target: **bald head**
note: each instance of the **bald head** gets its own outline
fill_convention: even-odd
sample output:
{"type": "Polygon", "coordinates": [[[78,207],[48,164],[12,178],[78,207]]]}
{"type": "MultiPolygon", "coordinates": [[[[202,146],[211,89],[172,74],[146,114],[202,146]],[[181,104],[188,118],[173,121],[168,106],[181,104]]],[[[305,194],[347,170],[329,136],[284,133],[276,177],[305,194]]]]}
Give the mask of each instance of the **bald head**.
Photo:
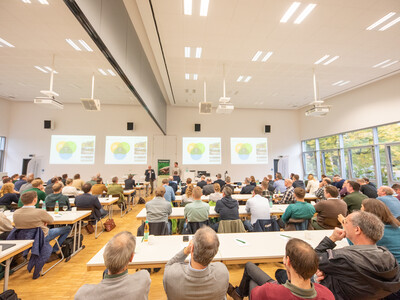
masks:
{"type": "Polygon", "coordinates": [[[129,263],[133,257],[136,244],[136,238],[131,233],[127,231],[123,231],[114,236],[108,243],[106,247],[103,255],[106,266],[110,273],[111,274],[117,274],[121,272],[129,263]]]}

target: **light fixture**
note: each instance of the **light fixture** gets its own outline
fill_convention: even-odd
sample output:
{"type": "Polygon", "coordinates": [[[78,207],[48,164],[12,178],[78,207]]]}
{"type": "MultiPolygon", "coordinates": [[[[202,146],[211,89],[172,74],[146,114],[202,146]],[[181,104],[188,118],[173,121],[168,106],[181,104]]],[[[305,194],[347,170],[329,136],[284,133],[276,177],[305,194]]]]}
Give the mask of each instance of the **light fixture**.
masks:
{"type": "Polygon", "coordinates": [[[381,62],[373,66],[373,68],[375,68],[385,64],[389,62],[391,60],[389,59],[386,60],[381,62]]]}
{"type": "Polygon", "coordinates": [[[190,57],[190,47],[185,47],[185,57],[188,58],[190,57]]]}
{"type": "Polygon", "coordinates": [[[117,76],[116,75],[111,69],[107,69],[108,73],[113,76],[117,76]]]}
{"type": "Polygon", "coordinates": [[[188,80],[190,79],[190,74],[186,73],[185,74],[185,79],[188,80]]]}
{"type": "Polygon", "coordinates": [[[295,18],[294,24],[300,24],[311,12],[314,8],[315,8],[316,4],[309,4],[296,19],[295,18]]]}
{"type": "Polygon", "coordinates": [[[391,62],[385,65],[381,66],[381,68],[385,68],[390,66],[399,62],[398,60],[391,62]]]}
{"type": "Polygon", "coordinates": [[[252,77],[251,76],[247,76],[245,80],[243,81],[245,82],[249,82],[252,77]]]}
{"type": "Polygon", "coordinates": [[[253,76],[248,76],[240,75],[237,79],[236,81],[239,82],[247,82],[245,83],[249,82],[252,77],[253,76]]]}
{"type": "Polygon", "coordinates": [[[1,38],[0,39],[0,43],[4,44],[4,45],[9,47],[14,48],[15,46],[5,40],[1,38]]]}
{"type": "Polygon", "coordinates": [[[281,19],[280,22],[282,23],[286,23],[298,8],[300,6],[300,2],[293,2],[292,4],[281,19]]]}
{"type": "Polygon", "coordinates": [[[29,0],[22,0],[23,3],[31,3],[31,1],[29,0]]]}
{"type": "Polygon", "coordinates": [[[187,15],[192,15],[192,0],[184,0],[184,14],[187,15]]]}
{"type": "Polygon", "coordinates": [[[368,27],[367,26],[366,30],[371,30],[373,29],[384,22],[390,18],[394,15],[395,15],[395,12],[390,12],[390,13],[386,15],[368,27]]]}
{"type": "Polygon", "coordinates": [[[80,39],[79,41],[81,44],[87,51],[92,52],[94,51],[90,48],[90,47],[84,40],[80,39]]]}
{"type": "Polygon", "coordinates": [[[243,79],[244,75],[243,77],[242,75],[238,77],[237,82],[239,82],[243,79]]]}
{"type": "Polygon", "coordinates": [[[195,58],[196,56],[196,58],[200,58],[201,57],[202,49],[201,47],[197,47],[196,50],[195,58]]]}
{"type": "Polygon", "coordinates": [[[66,39],[66,40],[75,50],[80,51],[82,50],[70,39],[66,39]]]}
{"type": "Polygon", "coordinates": [[[45,73],[47,73],[49,72],[44,69],[38,66],[35,66],[35,68],[45,73]]]}
{"type": "Polygon", "coordinates": [[[46,0],[38,0],[41,4],[45,5],[49,5],[48,1],[46,0]]]}
{"type": "Polygon", "coordinates": [[[193,74],[193,80],[197,80],[198,78],[198,74],[193,74]]]}
{"type": "Polygon", "coordinates": [[[103,69],[99,68],[98,70],[102,75],[107,76],[108,75],[103,69]]]}
{"type": "Polygon", "coordinates": [[[325,55],[322,57],[313,64],[319,64],[320,63],[329,57],[329,55],[325,55]]]}
{"type": "Polygon", "coordinates": [[[200,16],[207,16],[208,12],[209,0],[201,0],[200,12],[200,16]]]}
{"type": "Polygon", "coordinates": [[[252,60],[253,61],[257,61],[260,56],[261,56],[262,52],[263,51],[257,51],[257,52],[254,56],[252,60]]]}
{"type": "Polygon", "coordinates": [[[269,51],[264,57],[262,60],[262,62],[266,62],[271,56],[273,53],[274,52],[269,51]]]}
{"type": "Polygon", "coordinates": [[[343,80],[339,80],[341,81],[338,81],[332,84],[332,86],[334,86],[339,84],[343,82],[343,80]]]}
{"type": "Polygon", "coordinates": [[[323,65],[327,65],[331,63],[337,59],[339,58],[339,56],[335,56],[329,59],[329,60],[324,63],[323,64],[323,65]]]}
{"type": "Polygon", "coordinates": [[[400,22],[400,17],[397,18],[384,26],[383,27],[379,29],[379,31],[383,31],[394,25],[399,22],[400,22]]]}
{"type": "MultiPolygon", "coordinates": [[[[51,72],[52,70],[53,72],[53,69],[47,66],[44,66],[44,68],[51,72]]],[[[54,72],[56,75],[58,73],[55,69],[54,72]]]]}
{"type": "Polygon", "coordinates": [[[342,86],[347,84],[351,82],[349,81],[345,81],[341,83],[337,86],[342,86]]]}

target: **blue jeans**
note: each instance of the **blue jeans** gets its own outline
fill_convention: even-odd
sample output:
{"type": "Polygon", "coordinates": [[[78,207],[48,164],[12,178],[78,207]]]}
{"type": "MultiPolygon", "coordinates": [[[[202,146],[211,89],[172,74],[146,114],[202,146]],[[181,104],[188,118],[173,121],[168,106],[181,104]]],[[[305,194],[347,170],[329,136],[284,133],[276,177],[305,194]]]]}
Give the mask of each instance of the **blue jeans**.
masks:
{"type": "MultiPolygon", "coordinates": [[[[71,227],[69,226],[64,226],[62,227],[58,227],[49,229],[48,235],[45,238],[45,242],[49,242],[55,238],[59,236],[58,243],[59,241],[60,247],[62,244],[68,236],[71,230],[71,227]]],[[[56,252],[58,251],[58,247],[57,244],[55,244],[52,252],[56,252]]]]}

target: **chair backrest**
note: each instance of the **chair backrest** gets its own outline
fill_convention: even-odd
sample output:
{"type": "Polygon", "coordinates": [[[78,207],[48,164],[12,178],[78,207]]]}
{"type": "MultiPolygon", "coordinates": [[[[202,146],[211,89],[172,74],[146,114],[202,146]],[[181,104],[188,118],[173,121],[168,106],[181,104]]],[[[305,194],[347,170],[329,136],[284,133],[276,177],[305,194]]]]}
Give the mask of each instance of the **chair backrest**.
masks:
{"type": "Polygon", "coordinates": [[[311,219],[292,219],[292,218],[288,220],[288,222],[285,227],[285,231],[308,230],[312,230],[314,229],[311,223],[311,219]]]}
{"type": "Polygon", "coordinates": [[[97,219],[95,218],[95,214],[94,207],[77,207],[77,211],[90,210],[93,212],[88,216],[83,219],[85,221],[97,219]]]}
{"type": "Polygon", "coordinates": [[[209,226],[209,223],[207,219],[206,221],[200,222],[188,222],[188,233],[191,234],[195,234],[197,230],[203,226],[204,225],[209,226]]]}
{"type": "Polygon", "coordinates": [[[221,220],[219,223],[218,229],[218,233],[242,233],[246,232],[243,224],[241,220],[239,219],[235,220],[221,220]]]}
{"type": "Polygon", "coordinates": [[[277,231],[280,231],[280,228],[278,224],[276,219],[257,219],[257,220],[253,227],[253,231],[256,232],[277,231]]]}
{"type": "Polygon", "coordinates": [[[336,227],[342,228],[342,224],[336,219],[338,218],[325,218],[324,221],[324,225],[326,225],[332,228],[333,230],[336,227]]]}
{"type": "MultiPolygon", "coordinates": [[[[149,225],[149,234],[152,235],[169,235],[169,233],[168,226],[166,222],[150,222],[149,225]]],[[[137,230],[137,236],[143,236],[144,234],[144,224],[146,223],[143,223],[137,230]]]]}

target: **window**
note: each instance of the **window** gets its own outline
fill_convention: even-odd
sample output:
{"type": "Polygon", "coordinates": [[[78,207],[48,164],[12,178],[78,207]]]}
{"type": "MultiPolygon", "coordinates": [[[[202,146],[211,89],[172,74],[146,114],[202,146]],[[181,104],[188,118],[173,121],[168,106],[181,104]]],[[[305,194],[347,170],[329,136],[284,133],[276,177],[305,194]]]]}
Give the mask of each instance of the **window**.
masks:
{"type": "Polygon", "coordinates": [[[399,142],[400,140],[400,123],[397,123],[388,125],[383,126],[379,126],[377,129],[378,131],[378,135],[379,143],[386,143],[399,142]]]}
{"type": "Polygon", "coordinates": [[[340,157],[338,149],[333,151],[322,151],[321,154],[321,164],[323,168],[321,171],[322,174],[327,174],[332,175],[341,173],[340,168],[340,157]]]}
{"type": "Polygon", "coordinates": [[[372,145],[373,143],[373,135],[372,128],[368,129],[350,132],[343,134],[343,137],[344,147],[350,147],[361,146],[372,145]]]}
{"type": "Polygon", "coordinates": [[[304,168],[305,174],[317,174],[317,168],[316,153],[314,152],[306,152],[305,154],[304,152],[304,156],[305,170],[304,168]]]}
{"type": "Polygon", "coordinates": [[[388,160],[389,164],[391,167],[390,175],[393,182],[400,182],[400,144],[395,144],[397,145],[389,145],[387,146],[388,160]]]}
{"type": "Polygon", "coordinates": [[[5,149],[5,144],[6,138],[4,137],[0,137],[0,172],[4,171],[3,170],[4,163],[5,149]]]}
{"type": "Polygon", "coordinates": [[[385,147],[384,145],[380,145],[379,148],[380,167],[381,170],[382,182],[383,185],[387,185],[389,184],[388,179],[388,173],[387,169],[386,156],[385,147]]]}
{"type": "Polygon", "coordinates": [[[366,177],[372,180],[376,180],[375,169],[375,165],[373,155],[373,147],[363,147],[361,148],[355,148],[349,149],[349,155],[352,172],[350,177],[354,179],[359,178],[366,177]]]}
{"type": "Polygon", "coordinates": [[[315,151],[316,149],[316,140],[314,139],[306,141],[303,143],[303,147],[304,151],[315,151]]]}
{"type": "Polygon", "coordinates": [[[330,136],[322,138],[319,139],[319,147],[321,150],[330,149],[338,149],[339,147],[339,136],[337,135],[332,135],[334,136],[330,136]]]}

